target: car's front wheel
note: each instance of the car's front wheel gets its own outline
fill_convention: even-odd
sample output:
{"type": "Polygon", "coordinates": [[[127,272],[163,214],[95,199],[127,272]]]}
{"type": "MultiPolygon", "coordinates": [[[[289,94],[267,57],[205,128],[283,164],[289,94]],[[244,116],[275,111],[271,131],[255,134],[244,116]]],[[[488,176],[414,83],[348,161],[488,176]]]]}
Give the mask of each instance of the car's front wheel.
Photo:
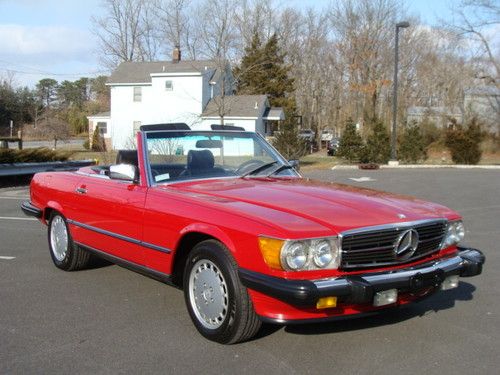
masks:
{"type": "Polygon", "coordinates": [[[213,240],[207,240],[196,245],[189,255],[186,264],[183,281],[186,304],[193,323],[201,334],[210,340],[225,344],[231,344],[247,340],[254,336],[260,328],[261,322],[254,311],[251,300],[245,287],[241,284],[237,275],[237,265],[234,259],[227,249],[220,242],[213,240]]]}
{"type": "Polygon", "coordinates": [[[51,216],[48,227],[48,240],[51,257],[56,267],[66,271],[70,271],[82,269],[87,267],[92,255],[74,244],[70,234],[66,220],[61,214],[54,212],[51,216]]]}

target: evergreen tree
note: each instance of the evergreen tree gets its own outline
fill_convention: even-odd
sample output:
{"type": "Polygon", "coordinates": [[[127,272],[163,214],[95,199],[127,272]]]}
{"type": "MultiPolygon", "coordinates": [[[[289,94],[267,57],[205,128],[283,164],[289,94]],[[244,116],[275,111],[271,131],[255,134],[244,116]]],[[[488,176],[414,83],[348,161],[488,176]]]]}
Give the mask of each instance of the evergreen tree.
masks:
{"type": "Polygon", "coordinates": [[[446,134],[445,144],[450,150],[453,162],[463,164],[477,164],[481,159],[482,153],[480,146],[483,136],[477,118],[473,117],[470,121],[465,129],[460,125],[455,122],[451,128],[449,128],[446,134]]]}
{"type": "Polygon", "coordinates": [[[427,156],[424,137],[419,127],[415,123],[408,126],[404,129],[403,138],[401,143],[399,147],[398,155],[400,159],[404,162],[415,163],[421,160],[425,160],[427,156]]]}
{"type": "Polygon", "coordinates": [[[361,157],[361,161],[365,163],[376,163],[383,164],[387,163],[390,159],[390,155],[391,151],[389,134],[386,128],[382,122],[374,118],[373,123],[372,131],[369,137],[368,136],[366,147],[361,157]]]}
{"type": "Polygon", "coordinates": [[[308,153],[308,146],[307,142],[303,139],[299,137],[298,127],[290,121],[286,121],[282,126],[281,130],[275,133],[275,136],[273,141],[273,145],[287,160],[298,159],[308,153]]]}
{"type": "Polygon", "coordinates": [[[94,129],[92,140],[91,148],[93,151],[102,152],[106,151],[106,148],[105,143],[103,137],[101,136],[99,126],[94,129]]]}
{"type": "Polygon", "coordinates": [[[245,47],[245,53],[240,66],[234,69],[234,74],[237,80],[237,90],[239,94],[268,94],[272,106],[283,107],[286,116],[290,117],[294,115],[296,107],[295,99],[293,95],[294,89],[294,79],[290,77],[290,73],[291,67],[285,63],[285,55],[280,48],[277,35],[273,34],[263,46],[258,33],[259,32],[255,31],[250,46],[245,47]]]}
{"type": "Polygon", "coordinates": [[[363,140],[356,130],[356,126],[351,118],[349,118],[346,124],[345,129],[340,140],[337,155],[348,160],[352,162],[359,161],[364,148],[363,140]]]}
{"type": "Polygon", "coordinates": [[[237,88],[238,94],[263,94],[264,73],[262,64],[263,60],[263,48],[259,33],[255,30],[250,45],[245,47],[245,53],[241,61],[241,65],[234,68],[234,73],[237,83],[237,88]]]}

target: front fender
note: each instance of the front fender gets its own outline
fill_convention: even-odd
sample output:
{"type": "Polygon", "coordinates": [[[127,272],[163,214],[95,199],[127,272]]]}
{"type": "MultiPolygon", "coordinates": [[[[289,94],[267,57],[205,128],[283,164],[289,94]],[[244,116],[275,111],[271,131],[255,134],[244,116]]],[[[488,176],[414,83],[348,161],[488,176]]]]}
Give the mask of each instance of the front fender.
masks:
{"type": "Polygon", "coordinates": [[[201,233],[213,237],[218,240],[222,243],[230,250],[233,255],[236,251],[236,247],[231,239],[226,233],[216,226],[204,223],[193,223],[181,229],[179,238],[174,247],[177,248],[181,239],[186,235],[190,233],[201,233]]]}

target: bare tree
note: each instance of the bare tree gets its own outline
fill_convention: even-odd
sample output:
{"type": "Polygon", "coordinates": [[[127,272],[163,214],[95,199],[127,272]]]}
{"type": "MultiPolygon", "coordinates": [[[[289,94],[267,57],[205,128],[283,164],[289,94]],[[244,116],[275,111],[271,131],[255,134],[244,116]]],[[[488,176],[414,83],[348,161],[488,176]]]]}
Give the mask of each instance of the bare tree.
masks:
{"type": "Polygon", "coordinates": [[[172,46],[181,46],[181,42],[185,40],[185,36],[189,25],[189,19],[186,12],[190,4],[190,0],[154,0],[153,5],[158,18],[158,27],[161,32],[163,38],[170,44],[167,49],[169,53],[172,46]]]}
{"type": "Polygon", "coordinates": [[[220,67],[225,66],[227,60],[231,60],[236,57],[237,35],[237,29],[235,25],[236,7],[235,1],[227,0],[205,0],[199,5],[198,10],[200,15],[199,20],[199,36],[202,43],[202,53],[205,57],[217,60],[221,62],[220,67]]]}
{"type": "Polygon", "coordinates": [[[500,52],[497,46],[494,45],[500,24],[500,5],[498,1],[492,0],[462,0],[458,7],[452,9],[457,18],[455,23],[448,25],[450,29],[468,40],[469,59],[469,63],[473,64],[475,71],[476,85],[484,86],[485,98],[478,101],[487,100],[486,107],[479,108],[480,116],[481,120],[486,122],[488,126],[496,127],[496,131],[500,133],[500,52]]]}
{"type": "Polygon", "coordinates": [[[150,1],[146,0],[102,0],[102,5],[104,9],[105,15],[101,17],[93,17],[92,19],[100,45],[100,50],[104,64],[109,67],[114,67],[119,63],[125,61],[144,61],[151,60],[156,58],[156,50],[153,46],[155,36],[151,27],[148,9],[150,5],[150,1]]]}

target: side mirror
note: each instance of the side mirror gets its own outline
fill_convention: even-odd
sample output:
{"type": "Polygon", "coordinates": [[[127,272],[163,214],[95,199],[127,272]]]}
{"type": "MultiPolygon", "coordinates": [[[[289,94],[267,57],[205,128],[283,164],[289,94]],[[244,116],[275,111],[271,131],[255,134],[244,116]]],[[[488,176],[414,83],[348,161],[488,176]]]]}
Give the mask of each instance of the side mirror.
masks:
{"type": "Polygon", "coordinates": [[[120,164],[116,165],[111,165],[109,168],[109,177],[112,179],[127,181],[132,182],[136,182],[138,179],[138,169],[134,165],[126,164],[120,164]]]}
{"type": "Polygon", "coordinates": [[[300,169],[300,161],[297,159],[293,159],[295,160],[289,160],[288,162],[295,170],[299,171],[300,169]]]}

